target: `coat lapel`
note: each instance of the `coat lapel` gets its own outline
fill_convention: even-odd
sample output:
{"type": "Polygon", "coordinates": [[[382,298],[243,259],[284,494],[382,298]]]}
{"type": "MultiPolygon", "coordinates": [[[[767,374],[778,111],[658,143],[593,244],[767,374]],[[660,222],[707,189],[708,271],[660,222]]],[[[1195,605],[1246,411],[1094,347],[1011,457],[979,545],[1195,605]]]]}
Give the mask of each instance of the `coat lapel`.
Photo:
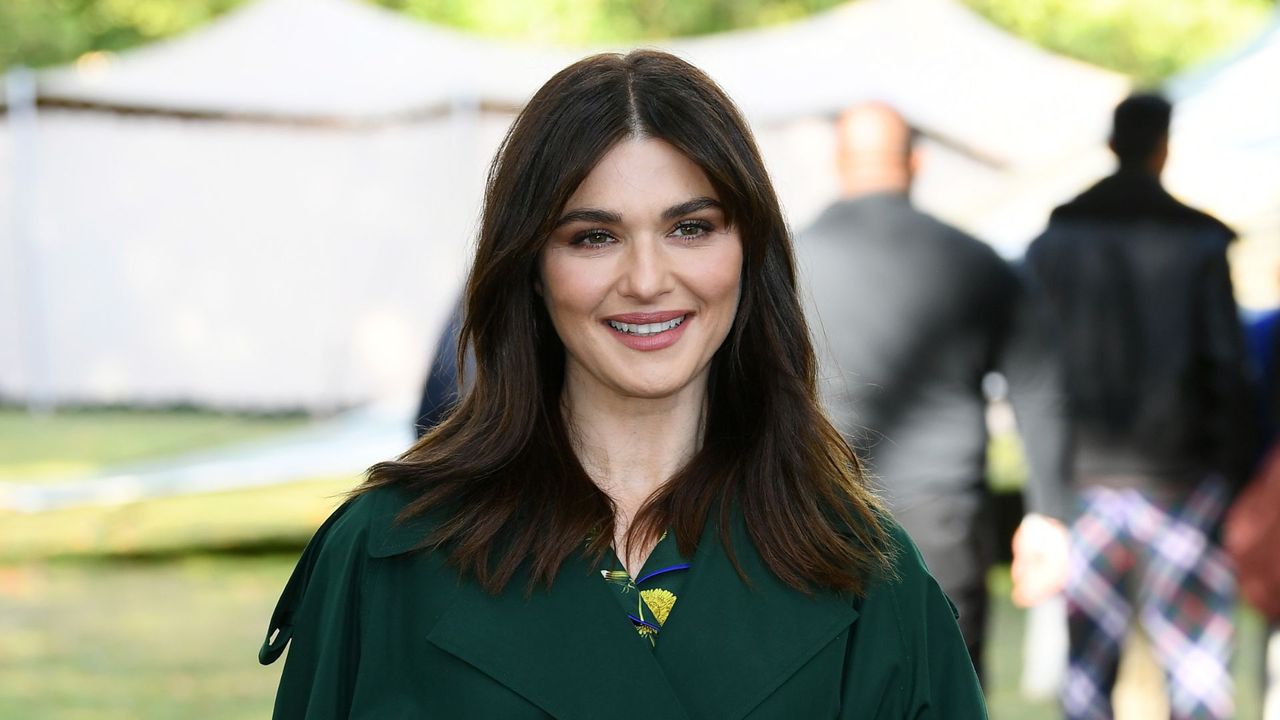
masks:
{"type": "Polygon", "coordinates": [[[749,713],[858,618],[854,599],[823,591],[808,596],[790,589],[769,572],[746,533],[740,513],[734,513],[731,528],[732,546],[751,585],[745,584],[736,572],[721,543],[716,522],[709,521],[682,593],[657,640],[656,656],[691,717],[736,720],[749,713]]]}
{"type": "Polygon", "coordinates": [[[639,636],[600,575],[579,557],[566,561],[550,590],[539,588],[528,598],[523,597],[527,576],[516,575],[501,596],[490,596],[473,583],[465,583],[454,603],[431,632],[426,640],[463,660],[525,697],[554,717],[569,720],[617,716],[679,719],[688,717],[657,662],[649,643],[639,636]]]}
{"type": "MultiPolygon", "coordinates": [[[[614,716],[670,719],[709,718],[736,720],[748,714],[859,617],[853,600],[826,591],[806,596],[783,585],[767,569],[748,536],[740,514],[734,512],[731,527],[733,547],[751,585],[739,578],[722,546],[716,521],[708,521],[680,596],[653,649],[636,632],[598,572],[579,556],[566,561],[551,589],[539,588],[525,598],[526,575],[518,573],[501,595],[490,596],[472,582],[462,582],[453,603],[425,639],[510,688],[558,719],[573,720],[614,716]]],[[[406,499],[389,495],[382,498],[382,520],[370,537],[370,554],[380,558],[410,550],[425,536],[429,520],[394,525],[391,521],[406,499]]]]}
{"type": "MultiPolygon", "coordinates": [[[[662,671],[648,642],[639,636],[597,570],[581,557],[572,557],[562,567],[552,588],[538,588],[526,599],[527,574],[517,573],[500,596],[489,596],[472,581],[459,582],[454,600],[424,640],[470,664],[558,719],[585,720],[615,715],[687,720],[687,715],[662,671]]],[[[404,491],[390,488],[378,491],[368,552],[375,557],[389,557],[407,552],[418,546],[429,531],[433,520],[425,517],[398,524],[393,520],[411,497],[404,491]]]]}

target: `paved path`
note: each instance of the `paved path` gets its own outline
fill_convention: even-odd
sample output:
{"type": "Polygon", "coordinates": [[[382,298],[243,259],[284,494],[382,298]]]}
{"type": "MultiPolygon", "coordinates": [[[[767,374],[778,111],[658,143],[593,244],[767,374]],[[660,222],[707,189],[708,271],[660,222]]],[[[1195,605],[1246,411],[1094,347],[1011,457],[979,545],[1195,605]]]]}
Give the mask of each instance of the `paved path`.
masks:
{"type": "Polygon", "coordinates": [[[210,492],[286,483],[311,478],[359,474],[375,462],[393,458],[408,448],[412,441],[409,414],[404,408],[372,407],[355,410],[280,436],[213,450],[195,452],[159,461],[113,469],[87,477],[80,477],[34,485],[0,480],[0,510],[34,513],[79,506],[119,504],[155,497],[210,492]]]}

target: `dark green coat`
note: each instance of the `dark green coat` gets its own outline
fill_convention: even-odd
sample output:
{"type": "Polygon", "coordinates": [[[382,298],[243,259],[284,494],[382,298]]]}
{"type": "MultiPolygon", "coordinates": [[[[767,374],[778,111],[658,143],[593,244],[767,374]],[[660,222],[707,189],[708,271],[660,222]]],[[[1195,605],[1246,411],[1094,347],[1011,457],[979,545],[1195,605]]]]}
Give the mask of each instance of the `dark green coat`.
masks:
{"type": "Polygon", "coordinates": [[[548,718],[609,720],[875,718],[985,718],[984,703],[949,602],[926,571],[914,546],[899,529],[898,580],[877,585],[861,600],[823,592],[809,598],[783,585],[767,571],[738,521],[733,529],[734,549],[752,584],[743,584],[709,523],[678,601],[653,648],[634,629],[606,584],[584,558],[568,560],[551,589],[538,589],[525,598],[526,577],[517,576],[501,596],[490,596],[449,568],[437,552],[409,552],[423,538],[425,523],[392,524],[405,499],[397,490],[379,490],[342,507],[321,527],[304,553],[278,604],[259,660],[272,663],[292,640],[274,708],[276,718],[548,718]]]}

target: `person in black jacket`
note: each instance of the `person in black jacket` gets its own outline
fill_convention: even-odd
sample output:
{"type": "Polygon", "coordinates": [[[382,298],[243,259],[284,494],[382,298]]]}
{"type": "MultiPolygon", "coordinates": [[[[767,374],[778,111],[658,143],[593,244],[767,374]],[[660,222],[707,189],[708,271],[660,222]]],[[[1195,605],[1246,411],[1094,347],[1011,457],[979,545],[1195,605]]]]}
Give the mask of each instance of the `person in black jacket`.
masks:
{"type": "Polygon", "coordinates": [[[451,312],[449,321],[438,339],[432,361],[425,380],[414,425],[415,436],[419,438],[442,421],[458,400],[460,384],[459,375],[458,341],[462,325],[462,301],[460,297],[451,312]]]}
{"type": "Polygon", "coordinates": [[[1170,103],[1155,95],[1136,94],[1116,107],[1110,144],[1120,169],[1052,213],[1047,229],[1029,248],[1026,263],[1039,281],[1056,317],[1075,443],[1075,481],[1082,498],[1082,512],[1074,524],[1066,590],[1071,651],[1062,704],[1068,718],[1110,717],[1110,694],[1131,615],[1137,614],[1167,675],[1172,717],[1223,718],[1232,716],[1232,687],[1227,665],[1232,641],[1233,578],[1215,533],[1234,486],[1242,480],[1252,459],[1250,410],[1240,326],[1225,254],[1234,234],[1225,224],[1174,199],[1161,185],[1171,111],[1170,103]]]}
{"type": "Polygon", "coordinates": [[[823,394],[828,410],[867,464],[895,515],[916,541],[930,569],[958,609],[961,627],[975,667],[981,671],[987,608],[986,574],[994,558],[994,537],[988,517],[984,376],[995,371],[1005,376],[1031,467],[1026,506],[1049,521],[1034,524],[1058,534],[1065,564],[1066,519],[1071,503],[1066,489],[1064,401],[1052,357],[1039,337],[1028,289],[1013,269],[987,245],[915,209],[908,198],[915,165],[911,130],[899,113],[880,103],[866,103],[842,112],[837,124],[838,158],[842,196],[799,236],[797,248],[820,349],[826,348],[823,394]]]}

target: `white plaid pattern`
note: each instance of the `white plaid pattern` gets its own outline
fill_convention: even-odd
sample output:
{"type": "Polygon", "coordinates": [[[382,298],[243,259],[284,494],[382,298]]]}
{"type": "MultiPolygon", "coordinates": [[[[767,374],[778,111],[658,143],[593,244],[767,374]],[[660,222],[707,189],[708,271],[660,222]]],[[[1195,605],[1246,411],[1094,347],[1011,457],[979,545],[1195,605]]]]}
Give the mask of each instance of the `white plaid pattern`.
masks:
{"type": "Polygon", "coordinates": [[[1072,558],[1066,590],[1071,641],[1070,662],[1062,696],[1064,712],[1069,719],[1109,720],[1112,716],[1110,698],[1122,645],[1130,627],[1134,603],[1155,655],[1166,672],[1172,718],[1230,718],[1234,713],[1231,678],[1228,669],[1233,633],[1231,614],[1235,599],[1235,584],[1228,558],[1210,536],[1225,510],[1228,493],[1224,482],[1213,477],[1201,483],[1186,500],[1175,505],[1162,504],[1133,489],[1090,488],[1083,493],[1084,511],[1072,528],[1072,558]]]}

